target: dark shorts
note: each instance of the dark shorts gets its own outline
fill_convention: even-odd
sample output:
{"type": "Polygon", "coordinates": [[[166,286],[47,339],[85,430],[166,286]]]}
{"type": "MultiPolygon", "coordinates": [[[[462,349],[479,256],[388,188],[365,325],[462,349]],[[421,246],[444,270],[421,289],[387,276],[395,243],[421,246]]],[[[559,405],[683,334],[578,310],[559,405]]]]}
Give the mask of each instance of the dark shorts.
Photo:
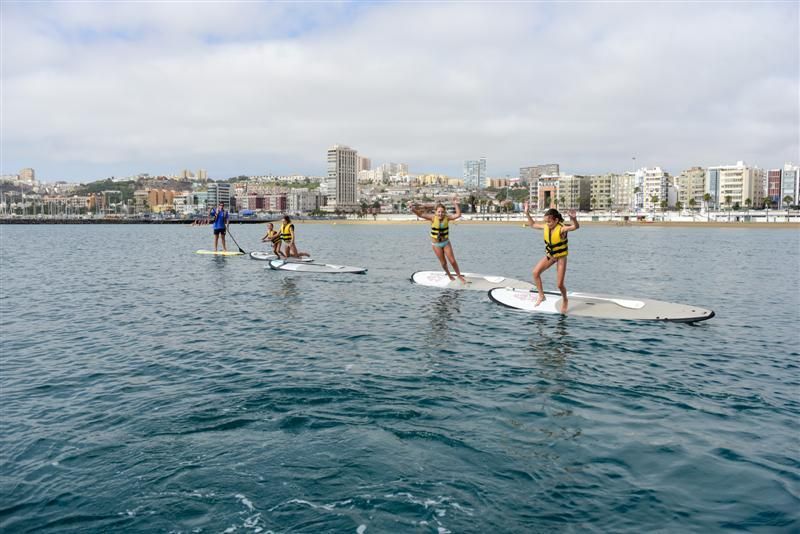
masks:
{"type": "Polygon", "coordinates": [[[226,235],[226,230],[224,229],[214,229],[214,235],[218,235],[220,234],[224,236],[226,235]]]}

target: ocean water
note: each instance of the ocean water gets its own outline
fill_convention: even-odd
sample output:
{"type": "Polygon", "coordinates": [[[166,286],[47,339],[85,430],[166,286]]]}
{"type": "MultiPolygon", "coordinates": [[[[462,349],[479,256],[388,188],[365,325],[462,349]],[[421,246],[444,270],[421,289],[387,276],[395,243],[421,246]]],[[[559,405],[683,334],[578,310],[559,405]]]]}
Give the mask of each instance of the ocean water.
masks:
{"type": "MultiPolygon", "coordinates": [[[[408,282],[412,271],[437,268],[424,225],[315,225],[298,223],[298,245],[323,261],[369,267],[367,275],[313,275],[272,271],[246,257],[198,256],[193,250],[212,247],[211,229],[174,226],[0,226],[0,363],[0,530],[4,532],[436,532],[800,532],[800,348],[800,235],[795,229],[606,227],[588,226],[571,235],[567,289],[685,302],[716,310],[716,318],[697,325],[625,322],[523,314],[492,304],[484,293],[421,288],[408,282]]],[[[517,226],[456,225],[450,233],[462,270],[526,278],[544,250],[540,234],[517,226]]],[[[232,234],[245,250],[259,249],[263,226],[237,225],[232,234]]],[[[544,285],[554,287],[554,273],[547,272],[544,285]]]]}

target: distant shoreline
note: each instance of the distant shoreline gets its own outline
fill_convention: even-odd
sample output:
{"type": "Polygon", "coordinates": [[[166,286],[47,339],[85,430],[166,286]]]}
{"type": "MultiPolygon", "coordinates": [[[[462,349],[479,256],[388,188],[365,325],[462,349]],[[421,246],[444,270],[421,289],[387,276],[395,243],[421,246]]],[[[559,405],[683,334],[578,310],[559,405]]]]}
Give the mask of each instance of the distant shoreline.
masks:
{"type": "MultiPolygon", "coordinates": [[[[641,228],[653,227],[662,228],[759,228],[782,229],[800,229],[800,221],[782,222],[724,221],[626,221],[580,221],[581,226],[594,226],[628,228],[632,227],[641,228]]],[[[70,219],[29,219],[16,218],[12,219],[0,219],[0,225],[5,224],[21,225],[30,224],[40,225],[77,224],[163,224],[193,226],[193,220],[177,219],[152,220],[142,219],[84,219],[80,218],[70,219]]],[[[427,224],[424,220],[408,216],[392,217],[383,216],[376,220],[370,217],[359,219],[308,219],[300,217],[292,217],[293,221],[299,224],[361,225],[383,226],[388,225],[406,225],[427,224]]],[[[520,226],[525,227],[528,223],[522,219],[490,220],[477,220],[462,218],[452,224],[481,225],[520,226]]],[[[244,219],[232,222],[231,224],[263,224],[280,220],[276,219],[244,219]]]]}

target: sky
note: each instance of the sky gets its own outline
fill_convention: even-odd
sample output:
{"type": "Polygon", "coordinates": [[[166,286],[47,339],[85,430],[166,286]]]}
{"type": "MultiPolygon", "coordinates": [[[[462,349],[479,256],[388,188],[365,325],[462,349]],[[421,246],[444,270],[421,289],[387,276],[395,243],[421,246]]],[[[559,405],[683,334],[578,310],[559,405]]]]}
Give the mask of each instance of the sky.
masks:
{"type": "Polygon", "coordinates": [[[689,167],[734,164],[739,160],[767,169],[800,160],[800,10],[798,2],[612,2],[335,2],[19,2],[4,0],[1,5],[0,174],[13,174],[32,166],[39,181],[87,181],[145,173],[164,175],[203,168],[215,180],[239,175],[326,174],[326,150],[335,143],[351,146],[375,165],[387,162],[408,163],[410,172],[461,176],[464,160],[486,157],[489,177],[517,176],[521,166],[559,162],[562,173],[595,174],[658,166],[674,175],[689,167]]]}

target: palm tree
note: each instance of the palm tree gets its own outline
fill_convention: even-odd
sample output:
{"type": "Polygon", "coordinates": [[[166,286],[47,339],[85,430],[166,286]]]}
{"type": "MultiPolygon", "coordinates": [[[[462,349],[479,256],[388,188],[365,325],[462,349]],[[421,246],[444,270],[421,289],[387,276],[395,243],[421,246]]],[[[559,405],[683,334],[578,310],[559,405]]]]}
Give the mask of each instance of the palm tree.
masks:
{"type": "Polygon", "coordinates": [[[786,222],[789,222],[790,212],[790,207],[793,201],[793,197],[789,195],[786,195],[783,199],[784,204],[786,205],[787,211],[787,218],[786,222]]]}
{"type": "Polygon", "coordinates": [[[730,222],[730,218],[731,214],[730,213],[731,208],[732,196],[730,195],[726,195],[725,198],[725,204],[728,208],[728,222],[730,222]]]}
{"type": "Polygon", "coordinates": [[[703,200],[706,204],[707,217],[707,221],[710,220],[710,203],[712,199],[712,197],[710,193],[705,193],[703,196],[703,200]]]}
{"type": "Polygon", "coordinates": [[[675,205],[675,209],[679,212],[683,209],[683,205],[682,202],[678,201],[677,201],[675,205]]]}
{"type": "Polygon", "coordinates": [[[658,195],[652,195],[650,199],[651,202],[653,207],[653,211],[652,214],[653,220],[655,220],[655,208],[658,202],[659,202],[659,198],[658,195]]]}
{"type": "Polygon", "coordinates": [[[745,201],[745,206],[747,207],[748,211],[752,205],[752,200],[749,198],[748,197],[745,201]]]}
{"type": "Polygon", "coordinates": [[[770,198],[768,197],[766,198],[765,198],[763,202],[766,213],[765,218],[766,222],[770,222],[768,220],[768,211],[770,206],[772,202],[770,198]]]}
{"type": "Polygon", "coordinates": [[[565,207],[566,201],[566,197],[562,195],[560,198],[560,206],[565,207]]]}
{"type": "Polygon", "coordinates": [[[695,199],[693,197],[689,199],[689,206],[691,210],[694,210],[696,206],[697,203],[695,199]]]}
{"type": "Polygon", "coordinates": [[[593,212],[595,210],[597,202],[597,198],[594,196],[593,195],[590,199],[590,208],[593,212]]]}
{"type": "Polygon", "coordinates": [[[470,194],[467,201],[471,209],[471,212],[474,213],[476,212],[477,197],[473,194],[470,194]]]}

